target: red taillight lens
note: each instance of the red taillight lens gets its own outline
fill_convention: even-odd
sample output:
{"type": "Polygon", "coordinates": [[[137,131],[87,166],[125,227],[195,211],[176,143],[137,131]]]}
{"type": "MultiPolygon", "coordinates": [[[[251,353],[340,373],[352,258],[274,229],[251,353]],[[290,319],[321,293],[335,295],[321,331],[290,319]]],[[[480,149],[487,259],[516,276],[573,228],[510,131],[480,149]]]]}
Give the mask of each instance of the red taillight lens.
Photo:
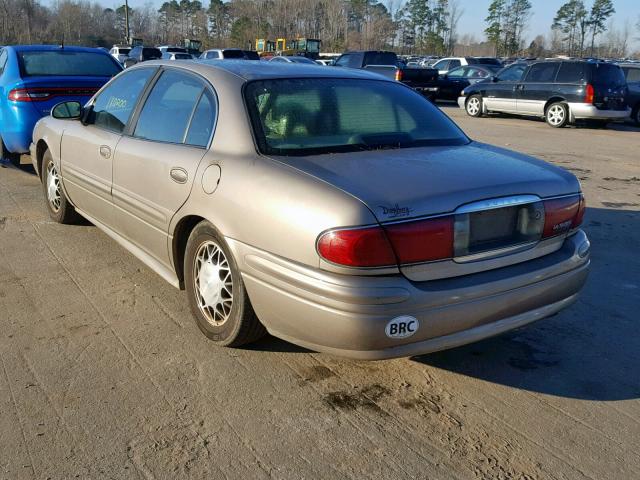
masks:
{"type": "Polygon", "coordinates": [[[453,257],[454,224],[453,217],[444,217],[389,225],[385,226],[385,230],[400,263],[405,264],[444,259],[453,257]]]}
{"type": "Polygon", "coordinates": [[[377,267],[424,262],[449,258],[453,257],[453,216],[431,219],[373,227],[354,229],[335,230],[322,234],[318,240],[317,245],[318,253],[325,259],[333,263],[353,267],[377,267]]]}
{"type": "Polygon", "coordinates": [[[543,233],[543,238],[551,237],[565,233],[581,224],[584,214],[584,200],[581,194],[572,196],[548,200],[544,201],[545,215],[545,221],[543,233]]]}
{"type": "Polygon", "coordinates": [[[593,104],[594,100],[594,89],[592,85],[591,84],[587,84],[585,90],[585,95],[584,102],[589,104],[593,104]]]}
{"type": "Polygon", "coordinates": [[[57,96],[92,96],[97,92],[98,88],[94,87],[37,87],[32,88],[22,88],[12,89],[7,96],[10,101],[21,102],[28,102],[45,101],[57,96]]]}
{"type": "Polygon", "coordinates": [[[396,69],[395,76],[395,80],[398,81],[402,81],[403,75],[403,71],[400,69],[396,69]]]}
{"type": "Polygon", "coordinates": [[[353,267],[377,267],[393,265],[397,264],[395,256],[390,244],[381,227],[369,227],[367,228],[337,230],[326,232],[320,236],[317,243],[318,253],[325,259],[330,262],[341,265],[353,267]]]}

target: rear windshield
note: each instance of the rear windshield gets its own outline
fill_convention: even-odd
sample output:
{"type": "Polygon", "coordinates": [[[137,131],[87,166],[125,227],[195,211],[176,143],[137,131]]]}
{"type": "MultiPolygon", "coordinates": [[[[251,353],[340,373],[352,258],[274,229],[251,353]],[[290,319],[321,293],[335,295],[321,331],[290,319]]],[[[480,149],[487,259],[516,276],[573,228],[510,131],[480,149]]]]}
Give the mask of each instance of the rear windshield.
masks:
{"type": "Polygon", "coordinates": [[[191,59],[193,58],[190,54],[184,53],[176,53],[174,56],[175,59],[185,60],[187,59],[191,59]]]}
{"type": "Polygon", "coordinates": [[[23,76],[100,76],[111,77],[119,73],[121,69],[111,56],[104,53],[61,51],[26,51],[18,53],[21,69],[23,76]]]}
{"type": "Polygon", "coordinates": [[[244,59],[245,55],[243,51],[241,50],[224,50],[223,53],[223,57],[226,59],[244,59]]]}
{"type": "Polygon", "coordinates": [[[245,57],[249,60],[258,60],[260,59],[259,54],[255,51],[243,51],[245,55],[245,57]]]}
{"type": "Polygon", "coordinates": [[[158,59],[162,58],[162,53],[159,49],[150,47],[146,47],[144,48],[143,49],[143,58],[146,59],[158,59]]]}
{"type": "Polygon", "coordinates": [[[131,50],[130,48],[118,48],[117,53],[123,55],[124,55],[128,54],[131,50]]]}
{"type": "Polygon", "coordinates": [[[167,52],[176,53],[186,53],[186,49],[179,47],[167,47],[166,50],[167,52]]]}
{"type": "Polygon", "coordinates": [[[468,143],[468,139],[452,121],[430,102],[412,90],[400,84],[384,81],[353,79],[314,78],[310,79],[279,79],[255,81],[248,84],[245,90],[245,97],[259,148],[264,154],[283,155],[304,155],[367,150],[390,149],[435,145],[462,145],[468,143]]]}
{"type": "Polygon", "coordinates": [[[391,65],[395,66],[397,63],[397,57],[395,53],[391,52],[370,52],[366,53],[364,65],[391,65]]]}
{"type": "Polygon", "coordinates": [[[599,63],[593,65],[592,76],[592,82],[595,84],[615,87],[625,85],[626,81],[624,74],[621,68],[616,65],[599,63]]]}

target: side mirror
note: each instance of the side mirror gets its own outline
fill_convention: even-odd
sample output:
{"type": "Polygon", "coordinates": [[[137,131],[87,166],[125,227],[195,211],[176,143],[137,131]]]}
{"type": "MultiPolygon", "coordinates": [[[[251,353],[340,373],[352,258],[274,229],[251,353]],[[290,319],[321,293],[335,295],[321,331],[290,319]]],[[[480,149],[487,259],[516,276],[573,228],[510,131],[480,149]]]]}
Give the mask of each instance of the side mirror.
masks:
{"type": "Polygon", "coordinates": [[[491,82],[493,83],[497,83],[499,80],[497,76],[492,76],[491,78],[491,82]]]}
{"type": "Polygon", "coordinates": [[[128,68],[134,65],[139,62],[136,59],[129,57],[125,59],[124,63],[124,67],[127,68],[128,68]]]}
{"type": "Polygon", "coordinates": [[[58,119],[67,119],[72,120],[80,119],[82,112],[82,106],[80,102],[74,101],[68,101],[56,104],[51,111],[51,117],[58,119]]]}

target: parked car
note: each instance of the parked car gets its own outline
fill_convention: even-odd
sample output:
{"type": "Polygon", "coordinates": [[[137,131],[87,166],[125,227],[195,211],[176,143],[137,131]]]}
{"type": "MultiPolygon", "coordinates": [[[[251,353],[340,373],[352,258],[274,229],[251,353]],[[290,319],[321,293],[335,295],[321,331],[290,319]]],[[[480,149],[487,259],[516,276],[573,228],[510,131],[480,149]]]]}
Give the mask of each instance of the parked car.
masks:
{"type": "Polygon", "coordinates": [[[122,70],[122,66],[107,52],[92,48],[31,45],[27,46],[7,46],[0,48],[0,89],[4,92],[0,97],[0,158],[5,158],[16,164],[20,162],[20,155],[29,151],[33,128],[38,119],[49,114],[52,107],[61,101],[74,100],[84,103],[110,79],[122,70]]]}
{"type": "Polygon", "coordinates": [[[471,116],[478,117],[490,112],[503,112],[527,116],[543,117],[550,126],[558,128],[579,120],[588,120],[602,124],[614,120],[621,120],[629,117],[631,110],[625,103],[627,89],[623,71],[615,64],[600,62],[550,60],[528,64],[516,63],[504,69],[489,82],[480,82],[465,88],[458,100],[459,105],[471,116]]]}
{"type": "Polygon", "coordinates": [[[217,345],[238,346],[255,340],[266,332],[309,348],[366,360],[414,355],[468,343],[515,328],[554,314],[574,302],[589,270],[589,241],[580,227],[585,206],[578,180],[568,171],[521,154],[471,141],[444,113],[410,88],[368,72],[301,65],[272,65],[253,62],[156,62],[134,66],[116,77],[87,104],[64,102],[36,125],[31,156],[42,181],[46,206],[53,221],[67,224],[81,215],[103,230],[173,285],[185,289],[197,326],[217,345]]]}
{"type": "Polygon", "coordinates": [[[311,65],[318,65],[317,62],[309,58],[301,56],[274,56],[269,59],[269,62],[284,63],[304,64],[311,65]]]}
{"type": "Polygon", "coordinates": [[[640,63],[626,63],[620,65],[625,75],[626,83],[627,81],[628,92],[626,100],[627,106],[632,109],[631,118],[637,126],[640,126],[640,63]]]}
{"type": "Polygon", "coordinates": [[[124,64],[124,62],[128,56],[131,50],[131,46],[121,45],[114,45],[109,52],[119,63],[124,64]]]}
{"type": "Polygon", "coordinates": [[[156,47],[161,51],[162,54],[169,53],[189,53],[186,48],[177,46],[173,46],[165,45],[164,46],[160,46],[156,47]]]}
{"type": "Polygon", "coordinates": [[[260,61],[260,57],[257,51],[249,50],[243,50],[244,56],[245,54],[245,59],[250,60],[260,61]]]}
{"type": "Polygon", "coordinates": [[[206,51],[201,54],[200,59],[214,60],[231,59],[239,59],[241,60],[246,58],[246,54],[243,50],[235,48],[229,48],[227,49],[211,49],[206,51]]]}
{"type": "Polygon", "coordinates": [[[132,48],[124,62],[125,68],[128,68],[138,63],[151,60],[158,60],[162,58],[162,53],[160,49],[155,47],[136,46],[132,48]]]}
{"type": "Polygon", "coordinates": [[[394,52],[380,51],[354,51],[343,53],[335,62],[333,66],[357,69],[361,69],[380,74],[390,79],[394,79],[407,85],[423,94],[429,98],[433,97],[437,91],[438,72],[434,69],[424,68],[409,68],[402,66],[394,52]]]}
{"type": "Polygon", "coordinates": [[[193,60],[193,56],[191,54],[178,52],[166,52],[162,54],[162,59],[167,60],[193,60]]]}
{"type": "Polygon", "coordinates": [[[497,73],[501,68],[497,66],[487,65],[469,65],[456,68],[443,75],[440,75],[437,83],[438,89],[435,98],[439,100],[457,100],[460,94],[463,89],[480,81],[489,79],[497,73]]]}
{"type": "Polygon", "coordinates": [[[503,67],[502,63],[499,59],[491,57],[446,57],[435,62],[431,67],[438,70],[441,75],[445,74],[452,70],[461,66],[472,65],[489,65],[497,67],[503,67]]]}

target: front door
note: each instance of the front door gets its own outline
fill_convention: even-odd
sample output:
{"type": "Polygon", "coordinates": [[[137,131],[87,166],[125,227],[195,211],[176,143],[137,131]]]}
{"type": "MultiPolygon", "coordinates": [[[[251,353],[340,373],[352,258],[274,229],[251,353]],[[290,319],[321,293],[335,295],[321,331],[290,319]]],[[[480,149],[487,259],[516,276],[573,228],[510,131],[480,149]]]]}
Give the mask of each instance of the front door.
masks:
{"type": "Polygon", "coordinates": [[[163,71],[147,97],[137,119],[131,129],[131,135],[123,137],[117,147],[114,159],[113,194],[116,222],[118,232],[146,252],[165,264],[170,265],[168,246],[169,224],[174,215],[187,199],[191,190],[198,164],[206,152],[214,129],[217,106],[214,93],[199,77],[177,69],[169,68],[163,71]]]}
{"type": "Polygon", "coordinates": [[[113,226],[113,215],[111,191],[113,154],[142,91],[156,69],[145,68],[124,73],[113,81],[96,96],[92,102],[92,110],[87,119],[85,125],[78,121],[69,122],[64,130],[61,142],[61,169],[64,188],[71,201],[80,211],[109,226],[113,226]]]}
{"type": "Polygon", "coordinates": [[[503,70],[496,78],[495,81],[487,84],[483,100],[485,106],[488,110],[495,111],[515,113],[517,111],[516,90],[517,86],[520,81],[527,66],[524,64],[515,64],[503,70]]]}

